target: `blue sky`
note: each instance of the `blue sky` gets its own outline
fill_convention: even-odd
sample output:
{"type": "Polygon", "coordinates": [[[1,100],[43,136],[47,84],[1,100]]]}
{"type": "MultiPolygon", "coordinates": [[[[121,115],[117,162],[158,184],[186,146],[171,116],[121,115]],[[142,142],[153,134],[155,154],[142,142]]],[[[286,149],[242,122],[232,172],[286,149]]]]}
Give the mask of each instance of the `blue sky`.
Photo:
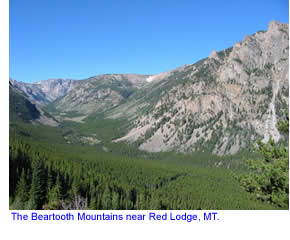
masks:
{"type": "Polygon", "coordinates": [[[251,34],[259,30],[266,30],[269,22],[275,20],[289,23],[289,0],[248,0],[238,1],[160,0],[52,0],[47,1],[31,0],[10,0],[9,46],[10,45],[9,62],[10,68],[9,73],[11,77],[19,81],[32,82],[52,78],[61,78],[82,79],[104,73],[123,73],[154,74],[170,70],[183,65],[193,63],[200,59],[208,56],[214,48],[218,51],[230,47],[236,42],[242,40],[246,34],[251,34]]]}

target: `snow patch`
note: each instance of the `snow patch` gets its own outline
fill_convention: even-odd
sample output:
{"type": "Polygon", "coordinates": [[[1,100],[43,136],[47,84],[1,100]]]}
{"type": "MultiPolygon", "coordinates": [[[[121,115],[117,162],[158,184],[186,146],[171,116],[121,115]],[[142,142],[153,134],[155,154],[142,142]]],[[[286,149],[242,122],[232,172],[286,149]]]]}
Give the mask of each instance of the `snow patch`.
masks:
{"type": "Polygon", "coordinates": [[[151,82],[153,80],[153,76],[150,76],[147,78],[146,79],[147,82],[151,82]]]}

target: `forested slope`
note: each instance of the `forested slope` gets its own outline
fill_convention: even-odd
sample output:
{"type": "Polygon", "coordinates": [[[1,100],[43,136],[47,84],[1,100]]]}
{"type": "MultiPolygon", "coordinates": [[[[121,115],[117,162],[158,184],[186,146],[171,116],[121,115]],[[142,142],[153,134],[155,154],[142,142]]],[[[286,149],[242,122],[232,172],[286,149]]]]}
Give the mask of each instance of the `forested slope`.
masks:
{"type": "Polygon", "coordinates": [[[18,136],[12,130],[10,140],[10,208],[15,209],[276,209],[275,206],[255,200],[252,195],[244,191],[228,170],[221,168],[206,168],[193,165],[172,162],[128,157],[105,152],[101,153],[91,147],[62,145],[48,145],[30,142],[18,136]]]}

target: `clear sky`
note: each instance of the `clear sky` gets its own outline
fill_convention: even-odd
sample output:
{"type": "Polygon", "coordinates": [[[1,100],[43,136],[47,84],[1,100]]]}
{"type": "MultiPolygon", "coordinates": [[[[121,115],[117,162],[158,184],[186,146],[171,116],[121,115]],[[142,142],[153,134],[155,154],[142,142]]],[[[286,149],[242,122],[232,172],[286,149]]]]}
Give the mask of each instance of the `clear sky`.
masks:
{"type": "Polygon", "coordinates": [[[269,22],[275,20],[285,23],[289,23],[289,0],[230,0],[226,1],[186,0],[29,0],[10,0],[9,40],[10,50],[10,76],[18,81],[31,82],[52,78],[61,78],[82,79],[104,73],[125,73],[154,74],[170,70],[183,65],[193,63],[200,59],[208,56],[214,48],[218,51],[230,47],[236,42],[242,40],[246,34],[251,34],[259,30],[266,30],[269,22]]]}

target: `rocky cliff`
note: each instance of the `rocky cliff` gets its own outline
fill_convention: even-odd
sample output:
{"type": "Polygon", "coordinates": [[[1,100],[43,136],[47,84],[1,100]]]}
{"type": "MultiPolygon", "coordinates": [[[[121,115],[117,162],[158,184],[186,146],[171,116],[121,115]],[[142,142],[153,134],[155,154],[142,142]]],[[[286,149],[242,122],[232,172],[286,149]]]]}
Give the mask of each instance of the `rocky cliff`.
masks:
{"type": "MultiPolygon", "coordinates": [[[[289,77],[288,73],[289,65],[289,34],[288,25],[272,21],[269,26],[267,31],[260,31],[252,35],[246,36],[242,41],[237,43],[232,47],[219,52],[213,51],[209,57],[194,64],[184,66],[178,69],[151,77],[151,82],[146,91],[147,98],[143,98],[143,106],[148,107],[150,111],[135,111],[139,116],[134,122],[134,128],[125,136],[117,141],[137,142],[140,149],[152,152],[173,150],[184,151],[209,150],[220,155],[225,154],[232,154],[244,147],[248,146],[249,142],[259,137],[266,141],[272,136],[277,142],[281,137],[277,129],[277,121],[283,114],[283,110],[288,108],[289,77]],[[150,98],[153,102],[148,102],[150,98]]],[[[133,103],[141,103],[137,97],[133,103]]]]}

